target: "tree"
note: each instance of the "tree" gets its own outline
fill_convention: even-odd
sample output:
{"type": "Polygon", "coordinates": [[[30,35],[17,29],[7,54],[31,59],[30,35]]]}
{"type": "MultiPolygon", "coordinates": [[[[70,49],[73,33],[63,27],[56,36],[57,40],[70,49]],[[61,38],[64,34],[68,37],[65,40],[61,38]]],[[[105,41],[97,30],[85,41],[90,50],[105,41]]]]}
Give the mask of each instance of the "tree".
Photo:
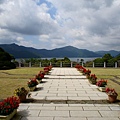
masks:
{"type": "Polygon", "coordinates": [[[6,52],[1,48],[0,49],[0,69],[9,69],[16,68],[15,64],[10,61],[15,59],[14,58],[14,57],[8,53],[6,52]]]}
{"type": "Polygon", "coordinates": [[[107,62],[114,57],[110,56],[112,55],[108,53],[109,54],[105,54],[102,58],[104,61],[104,62],[108,63],[107,62]]]}
{"type": "Polygon", "coordinates": [[[64,57],[63,61],[71,62],[69,61],[71,60],[67,57],[64,57]]]}

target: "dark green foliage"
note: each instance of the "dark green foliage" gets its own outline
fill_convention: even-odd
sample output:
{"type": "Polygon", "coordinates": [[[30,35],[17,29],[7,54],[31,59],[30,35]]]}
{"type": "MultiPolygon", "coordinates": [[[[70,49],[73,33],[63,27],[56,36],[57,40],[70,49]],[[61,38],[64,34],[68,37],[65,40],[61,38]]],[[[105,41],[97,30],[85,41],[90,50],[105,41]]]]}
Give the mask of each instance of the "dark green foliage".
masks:
{"type": "Polygon", "coordinates": [[[1,48],[0,49],[0,70],[5,69],[11,69],[16,68],[15,64],[10,61],[14,59],[15,58],[6,52],[1,48]]]}
{"type": "Polygon", "coordinates": [[[103,61],[107,63],[108,61],[109,60],[113,58],[111,55],[111,54],[108,53],[106,54],[102,57],[103,61]]]}
{"type": "Polygon", "coordinates": [[[91,61],[87,61],[84,66],[85,67],[92,67],[93,66],[93,62],[91,61]]]}
{"type": "MultiPolygon", "coordinates": [[[[112,57],[111,54],[108,53],[106,54],[101,58],[97,58],[94,60],[93,60],[95,68],[96,67],[104,67],[104,61],[106,63],[106,67],[115,67],[115,62],[117,62],[119,67],[120,61],[119,63],[120,60],[120,55],[116,56],[117,57],[112,57]]],[[[90,62],[92,61],[88,62],[87,61],[86,66],[91,66],[89,65],[93,63],[90,62]]]]}
{"type": "Polygon", "coordinates": [[[49,66],[51,62],[52,66],[57,67],[59,67],[61,62],[62,62],[64,68],[65,67],[70,67],[71,66],[71,62],[69,58],[65,57],[62,59],[58,59],[54,58],[47,60],[49,59],[36,59],[38,58],[25,59],[25,63],[29,64],[30,61],[33,65],[35,65],[39,66],[41,61],[42,65],[41,63],[42,67],[49,66]]]}

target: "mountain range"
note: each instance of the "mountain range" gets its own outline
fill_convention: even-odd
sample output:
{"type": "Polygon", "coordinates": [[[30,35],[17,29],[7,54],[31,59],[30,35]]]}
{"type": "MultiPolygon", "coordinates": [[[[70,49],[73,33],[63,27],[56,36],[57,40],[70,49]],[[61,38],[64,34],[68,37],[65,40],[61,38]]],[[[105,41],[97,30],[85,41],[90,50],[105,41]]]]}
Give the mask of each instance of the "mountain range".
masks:
{"type": "Polygon", "coordinates": [[[55,58],[53,57],[58,58],[62,58],[66,57],[70,58],[75,57],[81,57],[85,58],[94,57],[102,57],[104,54],[109,53],[113,56],[115,56],[119,54],[120,54],[120,51],[110,50],[112,51],[98,51],[96,52],[90,51],[86,49],[80,49],[72,46],[68,46],[60,48],[52,49],[53,50],[41,49],[37,49],[30,47],[20,46],[14,43],[12,44],[0,44],[0,47],[4,49],[7,52],[12,55],[16,58],[55,58]]]}

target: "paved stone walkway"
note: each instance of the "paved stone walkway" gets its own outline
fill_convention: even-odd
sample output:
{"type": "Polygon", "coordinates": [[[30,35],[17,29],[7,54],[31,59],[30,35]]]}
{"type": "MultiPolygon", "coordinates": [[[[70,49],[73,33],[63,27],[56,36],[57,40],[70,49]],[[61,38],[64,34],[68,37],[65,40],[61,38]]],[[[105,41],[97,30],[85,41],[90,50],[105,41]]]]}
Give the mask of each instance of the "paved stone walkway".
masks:
{"type": "Polygon", "coordinates": [[[88,103],[82,104],[80,103],[76,104],[76,102],[83,101],[88,101],[107,100],[107,96],[106,93],[98,91],[97,86],[95,85],[91,85],[88,81],[85,76],[84,76],[78,71],[74,68],[53,68],[50,74],[45,76],[45,80],[44,78],[42,83],[37,86],[38,90],[33,92],[31,92],[31,97],[42,102],[38,103],[24,103],[20,104],[17,115],[12,119],[15,120],[120,120],[120,106],[117,104],[92,104],[88,103]],[[70,103],[66,103],[66,101],[72,102],[70,103]]]}

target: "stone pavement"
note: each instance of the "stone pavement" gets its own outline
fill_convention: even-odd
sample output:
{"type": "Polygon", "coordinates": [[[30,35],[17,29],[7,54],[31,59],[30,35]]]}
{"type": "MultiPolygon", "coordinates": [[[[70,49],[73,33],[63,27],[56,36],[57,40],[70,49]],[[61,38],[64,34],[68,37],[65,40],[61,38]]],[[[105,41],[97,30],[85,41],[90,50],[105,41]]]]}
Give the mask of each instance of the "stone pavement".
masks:
{"type": "Polygon", "coordinates": [[[38,103],[22,103],[19,108],[17,114],[13,119],[14,120],[120,120],[120,106],[117,104],[113,104],[103,103],[99,104],[94,101],[106,101],[107,97],[106,93],[98,91],[97,86],[95,85],[91,85],[88,81],[85,76],[84,76],[78,71],[74,68],[53,68],[50,74],[51,75],[46,75],[42,83],[37,86],[37,90],[33,92],[31,92],[31,97],[40,102],[38,103]],[[90,105],[90,101],[95,102],[94,105],[92,102],[90,105]]]}

